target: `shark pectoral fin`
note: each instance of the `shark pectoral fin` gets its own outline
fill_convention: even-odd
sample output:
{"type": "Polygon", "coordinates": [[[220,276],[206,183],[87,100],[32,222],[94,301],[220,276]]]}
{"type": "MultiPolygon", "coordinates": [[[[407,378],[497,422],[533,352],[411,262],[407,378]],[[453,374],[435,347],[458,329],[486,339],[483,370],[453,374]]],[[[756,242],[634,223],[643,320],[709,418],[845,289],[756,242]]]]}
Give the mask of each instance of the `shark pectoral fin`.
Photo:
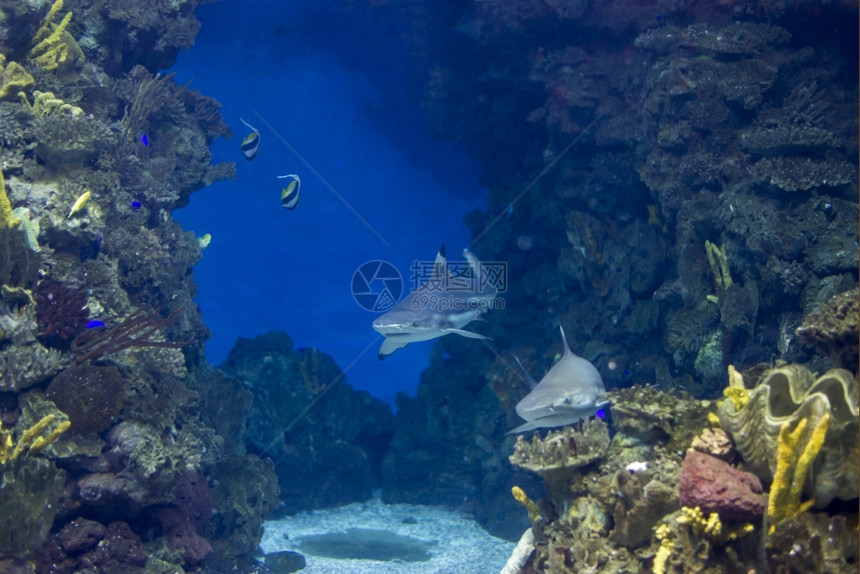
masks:
{"type": "Polygon", "coordinates": [[[379,350],[378,354],[378,358],[381,360],[387,356],[395,352],[396,350],[406,346],[407,343],[398,341],[394,339],[386,337],[383,341],[379,350]]]}
{"type": "Polygon", "coordinates": [[[444,334],[449,334],[453,333],[469,338],[487,340],[491,340],[491,338],[485,336],[480,334],[468,331],[461,329],[451,328],[447,328],[442,330],[444,334]]]}
{"type": "Polygon", "coordinates": [[[534,423],[528,422],[515,428],[505,433],[505,437],[506,436],[514,434],[518,434],[539,428],[534,423]]]}

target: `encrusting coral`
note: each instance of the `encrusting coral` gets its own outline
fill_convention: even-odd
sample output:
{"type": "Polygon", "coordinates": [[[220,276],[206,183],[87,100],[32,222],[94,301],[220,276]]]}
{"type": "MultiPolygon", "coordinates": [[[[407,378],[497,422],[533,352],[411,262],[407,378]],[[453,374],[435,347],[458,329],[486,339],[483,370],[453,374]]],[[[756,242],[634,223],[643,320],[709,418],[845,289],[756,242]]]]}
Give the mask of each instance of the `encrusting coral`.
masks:
{"type": "MultiPolygon", "coordinates": [[[[835,499],[849,500],[858,497],[858,426],[858,382],[847,370],[834,369],[817,378],[802,365],[785,365],[768,371],[750,394],[748,403],[738,409],[732,400],[722,401],[719,412],[720,425],[732,436],[744,461],[752,471],[765,481],[775,480],[780,467],[797,466],[802,461],[811,466],[810,482],[815,508],[822,508],[835,499]],[[818,439],[824,441],[816,457],[811,450],[818,439]],[[797,430],[801,424],[810,431],[797,430]],[[787,442],[793,443],[793,448],[787,448],[787,442]]],[[[786,484],[777,484],[778,488],[786,488],[786,484]]]]}

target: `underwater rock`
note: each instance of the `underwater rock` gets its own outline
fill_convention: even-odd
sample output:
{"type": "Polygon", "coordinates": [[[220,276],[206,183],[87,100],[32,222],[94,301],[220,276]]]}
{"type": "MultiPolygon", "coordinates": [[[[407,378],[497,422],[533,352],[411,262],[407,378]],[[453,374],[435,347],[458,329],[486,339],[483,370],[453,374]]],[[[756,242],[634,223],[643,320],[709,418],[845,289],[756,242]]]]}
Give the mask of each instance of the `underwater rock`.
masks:
{"type": "Polygon", "coordinates": [[[159,507],[151,513],[157,518],[161,525],[163,535],[170,549],[181,553],[183,561],[189,564],[198,564],[213,552],[212,547],[206,539],[197,533],[187,517],[177,507],[159,507]]]}
{"type": "Polygon", "coordinates": [[[293,349],[291,338],[284,332],[270,332],[250,340],[240,337],[220,369],[242,381],[242,386],[254,394],[244,438],[248,451],[264,453],[274,461],[281,490],[285,495],[281,511],[297,512],[369,499],[373,489],[379,487],[379,466],[390,439],[392,414],[388,406],[363,391],[356,391],[343,381],[344,376],[332,357],[315,348],[293,349]]]}
{"type": "Polygon", "coordinates": [[[305,556],[297,552],[289,551],[281,551],[266,554],[264,563],[266,567],[275,574],[288,574],[302,570],[306,567],[306,561],[305,556]]]}
{"type": "Polygon", "coordinates": [[[140,536],[134,532],[126,522],[118,521],[107,525],[103,539],[94,549],[80,556],[78,560],[78,565],[82,570],[87,569],[98,572],[122,572],[128,574],[135,574],[142,572],[147,563],[147,553],[143,546],[140,536]]]}
{"type": "Polygon", "coordinates": [[[762,484],[759,479],[751,473],[738,470],[717,458],[690,448],[685,458],[679,482],[679,500],[682,506],[693,507],[700,507],[703,513],[710,514],[716,512],[723,521],[755,521],[761,518],[765,507],[762,484]]]}
{"type": "Polygon", "coordinates": [[[211,474],[214,485],[211,492],[212,508],[213,512],[208,532],[214,532],[209,539],[217,555],[230,558],[250,555],[257,549],[263,534],[263,522],[278,505],[278,480],[271,460],[251,455],[242,456],[228,455],[221,458],[216,464],[211,474]]]}
{"type": "Polygon", "coordinates": [[[834,369],[817,378],[802,365],[787,365],[767,371],[755,388],[749,392],[749,401],[739,410],[731,400],[723,401],[719,411],[720,424],[732,437],[744,461],[755,474],[765,481],[770,481],[776,469],[778,436],[781,427],[785,424],[795,426],[803,419],[811,420],[814,424],[829,413],[830,421],[823,448],[812,466],[812,491],[816,508],[824,508],[834,499],[851,500],[858,496],[858,461],[860,457],[858,439],[860,424],[858,417],[858,382],[849,371],[834,369]]]}
{"type": "Polygon", "coordinates": [[[92,548],[102,540],[106,531],[105,526],[99,522],[84,518],[80,518],[67,523],[60,531],[56,537],[59,544],[65,552],[70,553],[82,552],[92,548]]]}

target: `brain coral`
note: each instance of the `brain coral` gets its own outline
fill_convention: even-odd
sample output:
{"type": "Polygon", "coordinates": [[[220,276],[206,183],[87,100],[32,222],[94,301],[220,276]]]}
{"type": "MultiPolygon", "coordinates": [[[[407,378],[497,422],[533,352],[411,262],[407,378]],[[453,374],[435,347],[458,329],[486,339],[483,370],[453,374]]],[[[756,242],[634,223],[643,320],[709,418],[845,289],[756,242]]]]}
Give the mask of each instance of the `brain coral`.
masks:
{"type": "Polygon", "coordinates": [[[745,462],[763,480],[770,481],[776,468],[777,444],[780,427],[787,422],[794,426],[804,417],[814,423],[829,412],[830,422],[823,448],[813,464],[811,485],[816,507],[821,509],[835,499],[851,500],[858,496],[858,428],[858,383],[848,370],[834,369],[817,378],[802,365],[786,365],[766,372],[759,384],[750,393],[750,401],[738,411],[732,401],[727,400],[722,403],[719,414],[721,427],[730,433],[745,462]]]}

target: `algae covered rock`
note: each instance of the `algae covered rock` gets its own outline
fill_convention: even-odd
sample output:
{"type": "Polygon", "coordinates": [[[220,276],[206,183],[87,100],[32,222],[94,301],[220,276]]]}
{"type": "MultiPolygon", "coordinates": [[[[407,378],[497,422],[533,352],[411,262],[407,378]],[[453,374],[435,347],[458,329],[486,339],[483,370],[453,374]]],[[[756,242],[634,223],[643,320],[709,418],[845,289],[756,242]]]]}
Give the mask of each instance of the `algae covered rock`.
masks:
{"type": "Polygon", "coordinates": [[[749,401],[739,408],[732,400],[725,400],[719,410],[720,425],[732,436],[743,459],[751,470],[765,481],[770,481],[776,469],[778,436],[781,427],[787,423],[793,428],[804,418],[814,423],[829,413],[830,421],[822,450],[813,464],[811,489],[817,508],[825,507],[834,499],[850,500],[856,498],[858,493],[858,392],[858,382],[847,370],[834,369],[817,378],[802,365],[786,365],[766,372],[761,381],[749,394],[749,401]]]}

